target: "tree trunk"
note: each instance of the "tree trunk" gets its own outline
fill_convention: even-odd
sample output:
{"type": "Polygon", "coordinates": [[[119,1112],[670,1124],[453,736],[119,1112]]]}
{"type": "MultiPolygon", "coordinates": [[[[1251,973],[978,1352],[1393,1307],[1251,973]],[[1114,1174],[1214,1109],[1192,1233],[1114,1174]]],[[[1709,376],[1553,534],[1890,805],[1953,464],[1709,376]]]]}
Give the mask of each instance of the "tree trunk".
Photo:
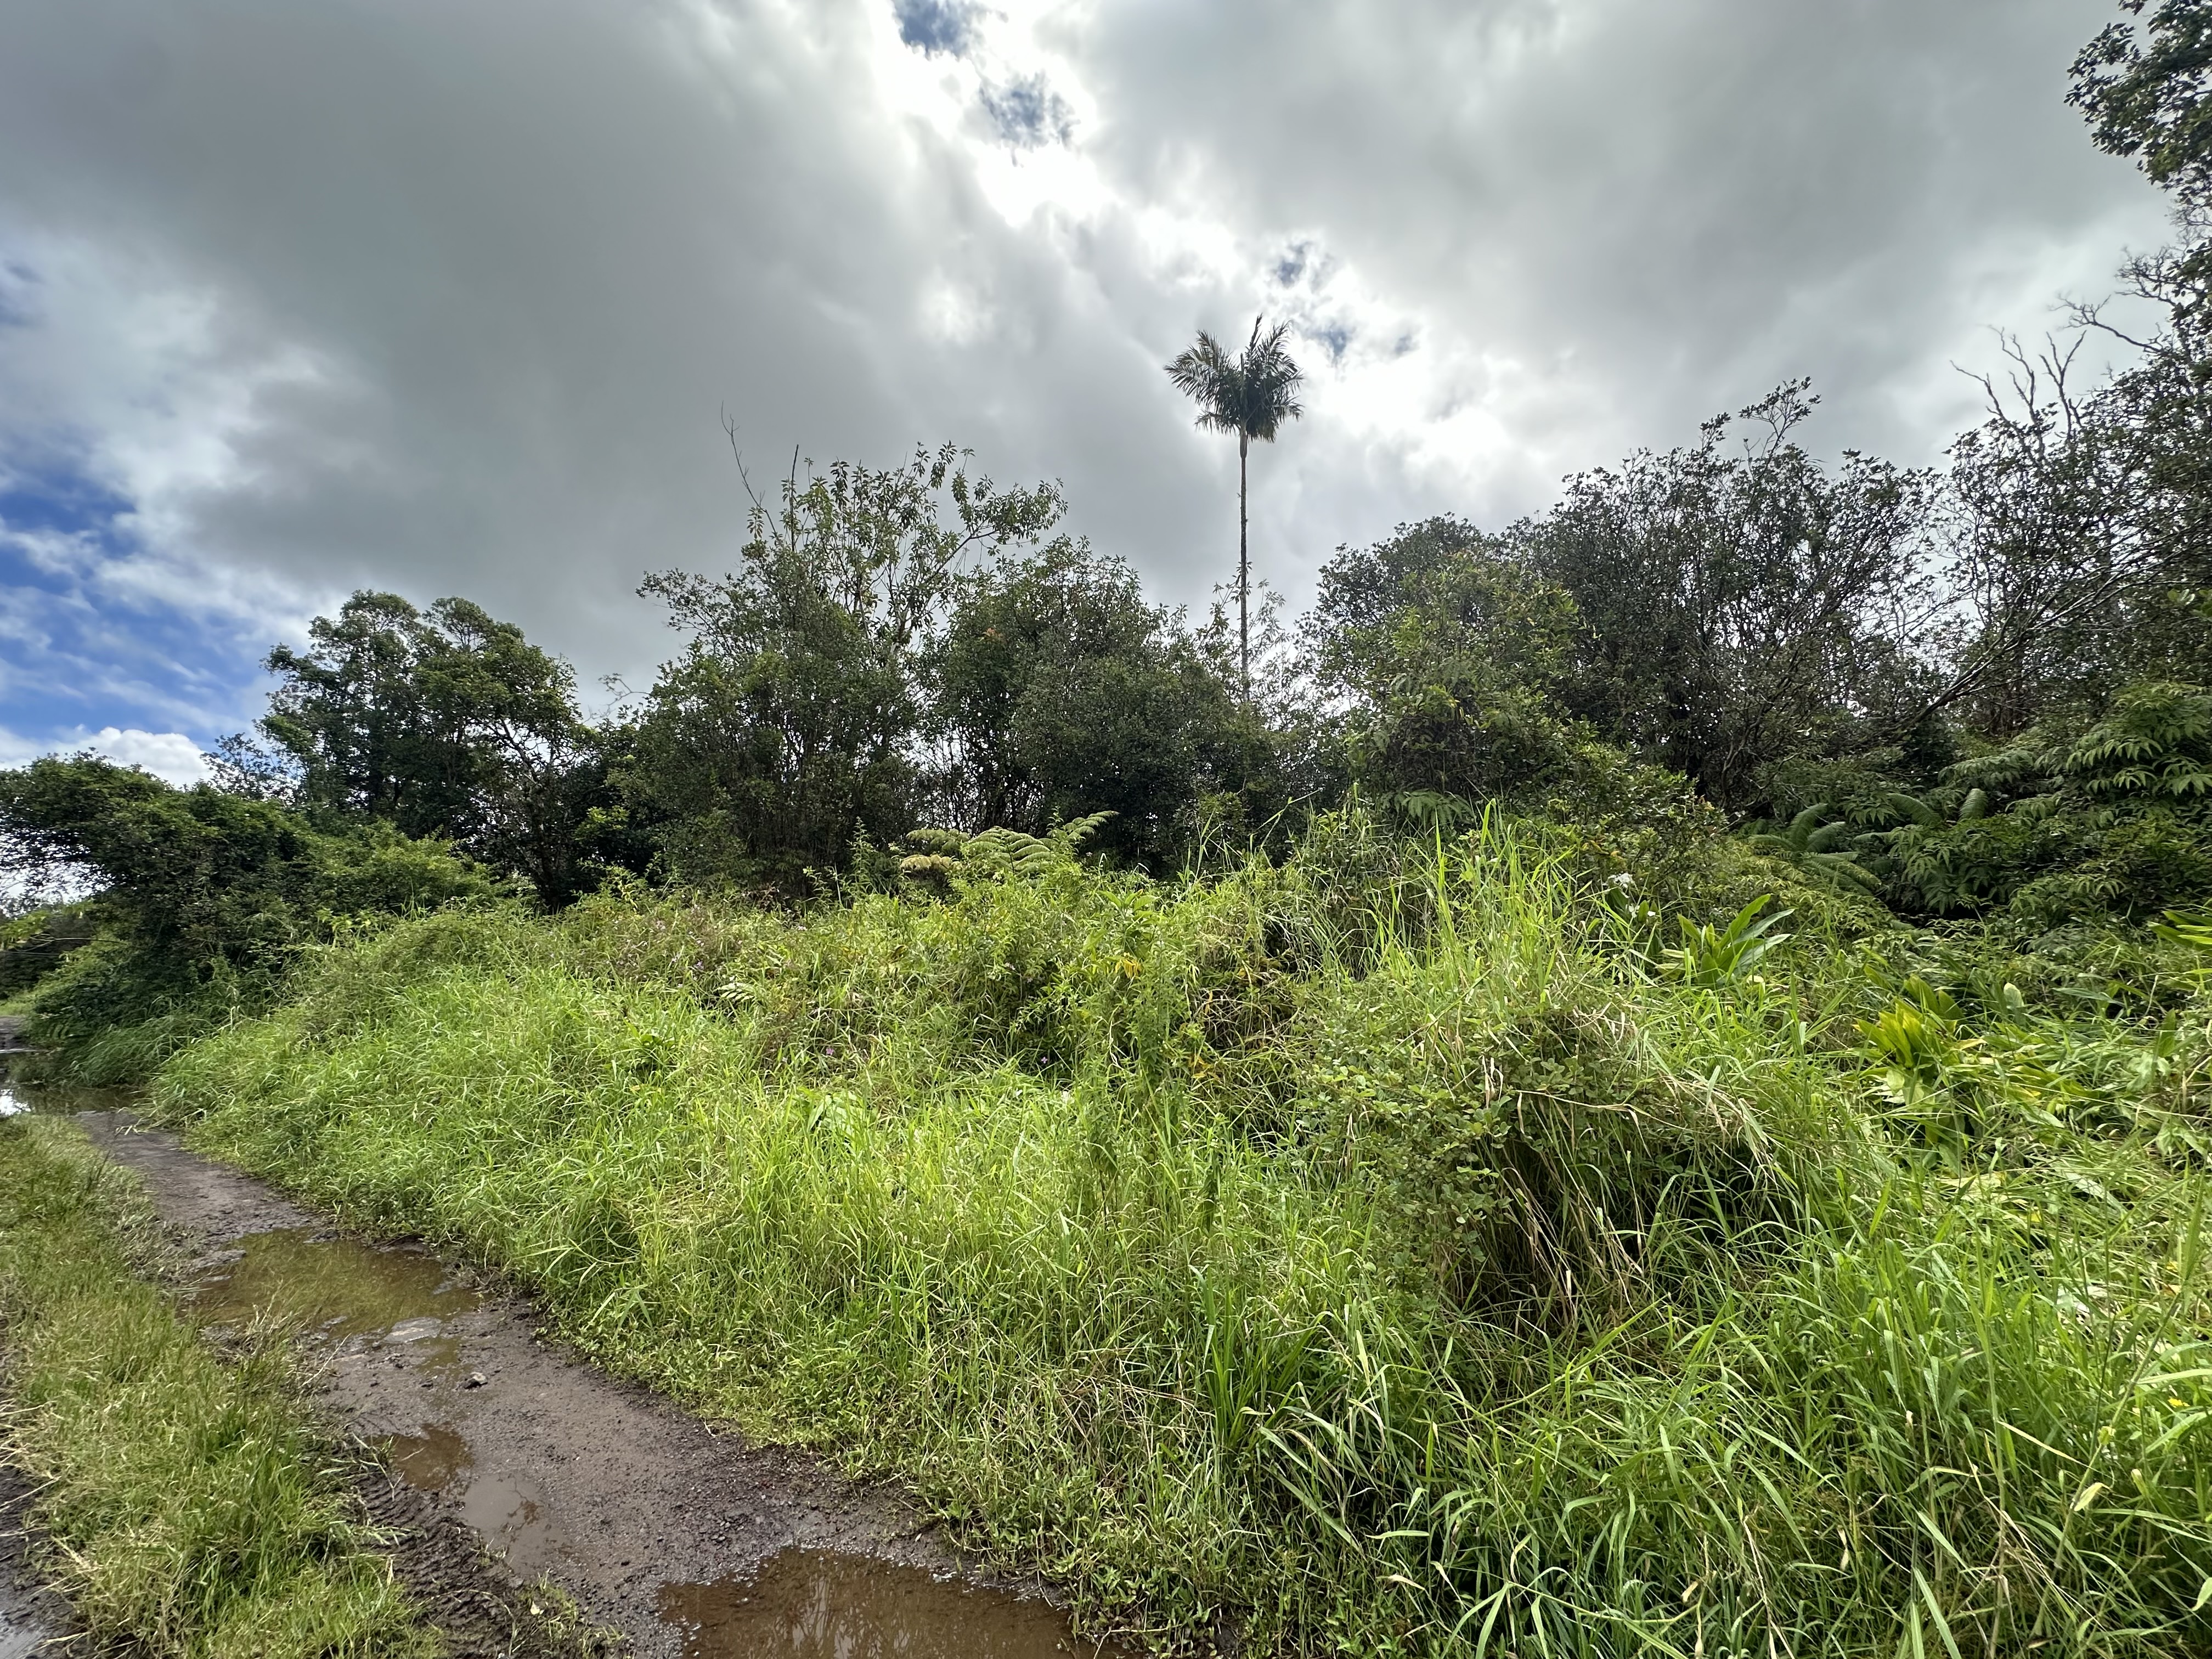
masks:
{"type": "Polygon", "coordinates": [[[1239,558],[1237,579],[1240,647],[1240,687],[1244,702],[1249,702],[1249,536],[1247,507],[1247,479],[1249,434],[1239,432],[1240,483],[1239,487],[1239,558]]]}

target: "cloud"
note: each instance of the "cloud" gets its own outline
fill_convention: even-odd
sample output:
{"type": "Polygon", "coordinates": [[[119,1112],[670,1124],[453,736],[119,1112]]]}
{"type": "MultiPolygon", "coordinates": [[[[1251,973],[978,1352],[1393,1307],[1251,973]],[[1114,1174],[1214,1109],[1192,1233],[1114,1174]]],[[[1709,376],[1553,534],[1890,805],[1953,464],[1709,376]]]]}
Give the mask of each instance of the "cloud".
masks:
{"type": "Polygon", "coordinates": [[[220,733],[252,700],[253,659],[355,586],[473,596],[597,673],[646,680],[670,640],[634,585],[646,568],[726,567],[745,505],[716,416],[726,406],[750,458],[898,459],[916,440],[957,439],[999,479],[1062,478],[1084,529],[1178,602],[1202,601],[1235,548],[1234,448],[1195,429],[1159,368],[1201,326],[1239,337],[1262,308],[1308,340],[1308,416],[1254,462],[1255,556],[1295,599],[1332,548],[1446,507],[1494,522],[1542,505],[1565,471],[1693,435],[1696,420],[1809,372],[1825,397],[1816,441],[1929,460],[1975,403],[1953,362],[1989,362],[1992,323],[2038,331],[2059,289],[2100,293],[2123,247],[2161,234],[2161,204],[2125,164],[2096,155],[2063,100],[2067,61],[2111,14],[2107,0],[1863,0],[1826,7],[1747,0],[1326,0],[1316,5],[898,1],[287,0],[13,0],[0,55],[0,459],[16,484],[0,556],[0,717],[14,727],[220,733]],[[33,526],[46,490],[97,492],[99,525],[33,526]]]}
{"type": "Polygon", "coordinates": [[[129,722],[158,730],[187,726],[210,738],[248,725],[258,709],[267,632],[283,626],[283,596],[240,576],[149,550],[133,504],[61,457],[49,466],[0,473],[0,719],[18,732],[56,733],[42,747],[70,746],[85,731],[129,722]]]}
{"type": "Polygon", "coordinates": [[[205,757],[191,738],[177,732],[154,733],[135,729],[121,730],[110,726],[92,735],[82,746],[125,766],[137,767],[180,787],[206,780],[210,771],[205,757]]]}
{"type": "Polygon", "coordinates": [[[0,770],[22,766],[49,750],[46,745],[0,726],[0,770]]]}
{"type": "Polygon", "coordinates": [[[180,788],[206,780],[212,773],[206,757],[194,740],[179,732],[156,732],[108,726],[91,733],[80,732],[36,740],[0,726],[0,769],[20,767],[46,755],[71,755],[89,751],[125,766],[139,768],[180,788]]]}

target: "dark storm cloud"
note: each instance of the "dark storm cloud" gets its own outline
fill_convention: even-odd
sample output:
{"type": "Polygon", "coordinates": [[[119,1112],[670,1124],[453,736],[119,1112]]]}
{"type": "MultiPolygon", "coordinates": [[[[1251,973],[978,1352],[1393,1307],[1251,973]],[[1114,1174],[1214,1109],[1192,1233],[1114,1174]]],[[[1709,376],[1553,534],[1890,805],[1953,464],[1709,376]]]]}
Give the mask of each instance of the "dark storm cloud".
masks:
{"type": "Polygon", "coordinates": [[[2070,52],[2107,18],[2100,0],[1375,0],[1300,7],[1168,0],[988,10],[943,0],[647,0],[614,8],[582,0],[0,0],[0,247],[15,322],[0,331],[0,455],[61,443],[137,505],[131,579],[185,604],[258,610],[274,630],[355,584],[477,597],[599,672],[647,676],[665,641],[633,587],[645,568],[726,564],[744,504],[716,418],[726,405],[752,454],[896,460],[916,440],[957,439],[1000,478],[1063,477],[1085,527],[1181,601],[1203,598],[1234,541],[1233,451],[1196,430],[1158,368],[1200,326],[1240,336],[1259,309],[1290,316],[1309,343],[1309,417],[1255,462],[1255,550],[1293,593],[1333,544],[1444,507],[1496,518],[1541,504],[1562,471],[1689,435],[1698,417],[1809,372],[1826,395],[1825,438],[1926,459],[1972,402],[1949,360],[1985,354],[1987,323],[2038,325],[2056,289],[2100,283],[2124,243],[2158,235],[2155,196],[2088,143],[2061,99],[2070,52]]]}
{"type": "MultiPolygon", "coordinates": [[[[37,50],[0,53],[8,219],[129,265],[207,312],[204,376],[239,400],[225,465],[173,484],[175,509],[209,554],[283,571],[330,592],[370,581],[416,593],[476,592],[599,665],[635,671],[660,650],[654,617],[627,595],[646,568],[726,561],[742,527],[742,498],[715,416],[727,404],[756,453],[858,453],[885,461],[991,403],[1011,424],[1042,431],[1054,386],[1117,377],[1110,335],[1050,327],[1068,279],[1055,256],[1028,246],[985,207],[944,141],[844,94],[870,81],[862,9],[823,8],[804,30],[772,8],[750,14],[673,6],[228,3],[197,10],[97,1],[17,9],[9,33],[37,50]],[[955,343],[921,313],[930,292],[969,296],[970,331],[955,343]],[[1030,362],[1030,391],[1007,394],[993,365],[1030,362]],[[303,351],[297,373],[265,373],[268,356],[303,351]]],[[[1051,469],[1028,447],[990,458],[1005,471],[1051,469]]],[[[988,444],[988,417],[961,434],[988,444]]]]}

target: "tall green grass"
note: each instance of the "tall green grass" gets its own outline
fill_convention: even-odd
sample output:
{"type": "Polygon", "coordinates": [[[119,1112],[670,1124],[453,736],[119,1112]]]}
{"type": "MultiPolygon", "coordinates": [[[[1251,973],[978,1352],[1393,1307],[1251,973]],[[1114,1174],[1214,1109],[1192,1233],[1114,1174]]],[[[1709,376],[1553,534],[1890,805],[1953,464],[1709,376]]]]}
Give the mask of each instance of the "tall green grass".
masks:
{"type": "Polygon", "coordinates": [[[1169,888],[1077,868],[968,879],[945,902],[880,895],[794,916],[617,894],[551,926],[513,914],[426,918],[331,951],[287,1010],[198,1044],[165,1070],[159,1097],[206,1146],[282,1178],[368,1225],[428,1233],[538,1287],[563,1325],[609,1359],[769,1435],[836,1449],[856,1467],[898,1472],[975,1540],[1077,1586],[1094,1618],[1176,1639],[1233,1617],[1261,1650],[1403,1653],[2193,1653],[2212,1641],[2212,1355],[2202,1344],[2202,1008],[2163,1036],[2024,1020],[1995,1036],[1806,939],[1740,972],[1668,974],[1626,908],[1595,903],[1530,833],[1500,824],[1411,861],[1338,824],[1291,863],[1169,888]],[[1936,1020],[1905,1079],[1867,1035],[1902,1007],[1936,1020]],[[2128,1059],[2163,1041],[2173,1063],[2155,1076],[2128,1059]]]}
{"type": "Polygon", "coordinates": [[[76,1129],[56,1121],[20,1117],[0,1121],[0,1357],[4,1357],[4,1450],[35,1482],[33,1513],[51,1548],[47,1565],[99,1650],[184,1659],[394,1659],[436,1652],[370,1542],[337,1468],[295,1406],[285,1357],[273,1348],[222,1364],[133,1267],[150,1221],[132,1182],[92,1152],[76,1129]]]}

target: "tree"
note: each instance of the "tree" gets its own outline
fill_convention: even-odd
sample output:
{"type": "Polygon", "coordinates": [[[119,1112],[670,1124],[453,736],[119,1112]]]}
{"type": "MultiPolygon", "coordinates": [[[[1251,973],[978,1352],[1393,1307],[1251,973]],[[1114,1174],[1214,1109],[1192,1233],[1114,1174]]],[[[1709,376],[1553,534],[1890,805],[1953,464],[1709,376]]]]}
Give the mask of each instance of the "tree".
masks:
{"type": "Polygon", "coordinates": [[[992,561],[963,580],[927,675],[932,696],[926,727],[938,748],[935,794],[947,825],[970,830],[1005,828],[1042,836],[1057,824],[1110,812],[1089,843],[1098,849],[1158,869],[1186,848],[1205,797],[1242,784],[1242,710],[1174,612],[1146,602],[1135,572],[1080,544],[1060,542],[1025,557],[992,561]]]}
{"type": "Polygon", "coordinates": [[[917,744],[922,711],[915,676],[938,636],[960,563],[1047,539],[1065,508],[1056,485],[1001,490],[964,471],[963,453],[948,445],[884,471],[841,462],[801,483],[796,458],[774,507],[756,495],[739,570],[719,579],[673,571],[649,576],[641,591],[668,603],[672,624],[691,635],[682,656],[665,665],[638,723],[618,781],[629,804],[654,826],[663,869],[683,878],[805,891],[811,872],[839,868],[861,833],[884,846],[914,825],[925,786],[917,744]]]}
{"type": "Polygon", "coordinates": [[[2006,741],[2057,711],[2099,707],[2129,675],[2128,659],[2138,653],[2143,606],[2155,603],[2156,563],[2131,502],[2140,498],[2140,447],[2110,391],[2083,399],[2068,384],[2073,352],[2056,350],[2039,361],[2013,344],[2014,371],[2008,388],[1989,379],[1990,416],[1953,443],[1948,484],[1958,528],[1948,582],[1964,616],[1948,677],[1928,698],[1930,711],[1952,710],[1984,737],[2006,741]]]}
{"type": "Polygon", "coordinates": [[[1165,367],[1173,384],[1200,406],[1196,422],[1200,428],[1236,433],[1239,447],[1239,550],[1237,586],[1239,621],[1239,669],[1241,690],[1249,699],[1250,684],[1248,470],[1249,446],[1254,440],[1273,441],[1283,422],[1301,416],[1303,410],[1296,394],[1304,376],[1284,344],[1289,325],[1281,323],[1262,334],[1263,316],[1257,316],[1247,347],[1234,357],[1208,333],[1200,331],[1194,343],[1165,367]]]}
{"type": "Polygon", "coordinates": [[[1349,702],[1352,760],[1362,784],[1402,805],[1449,799],[1463,804],[1513,794],[1554,776],[1571,760],[1577,736],[1557,718],[1557,696],[1568,672],[1581,624],[1571,598],[1531,567],[1511,544],[1448,515],[1407,526],[1373,550],[1340,550],[1321,572],[1320,593],[1304,629],[1308,660],[1324,690],[1349,702]]]}
{"type": "MultiPolygon", "coordinates": [[[[2184,205],[2201,207],[2212,201],[2212,0],[2160,0],[2141,35],[2130,22],[2111,24],[2076,56],[2069,102],[2081,109],[2093,125],[2093,142],[2110,154],[2135,159],[2152,181],[2175,192],[2184,205]]],[[[2148,8],[2146,0],[2121,0],[2122,10],[2139,18],[2148,8]]]]}
{"type": "Polygon", "coordinates": [[[2108,320],[2100,305],[2075,307],[2077,323],[2102,330],[2137,349],[2140,360],[2085,396],[2068,384],[2074,347],[2033,362],[2015,346],[2010,387],[1990,385],[1990,416],[1953,447],[1952,486],[1965,520],[1954,580],[1970,611],[1972,632],[1935,704],[1957,706],[1984,734],[2006,739],[2052,717],[2085,718],[2130,680],[2212,681],[2212,4],[2204,0],[2122,0],[2130,21],[2109,26],[2076,57],[2069,101],[2084,111],[2099,148],[2136,161],[2151,179],[2173,194],[2183,244],[2130,259],[2121,274],[2130,295],[2164,313],[2162,327],[2129,333],[2108,320]]]}
{"type": "Polygon", "coordinates": [[[2121,274],[2132,296],[2163,309],[2165,326],[2144,337],[2112,325],[2098,306],[2076,307],[2077,319],[2138,349],[2142,356],[2092,398],[2090,427],[2096,441],[2118,453],[2123,486],[2113,492],[2131,567],[2124,596],[2126,617],[2121,676],[2212,681],[2212,0],[2123,0],[2122,9],[2144,22],[2112,24],[2075,61],[2070,100],[2091,121],[2094,143],[2109,153],[2133,159],[2174,201],[2180,243],[2130,260],[2121,274]]]}
{"type": "Polygon", "coordinates": [[[1924,642],[1942,606],[1931,574],[1938,495],[1936,478],[1849,452],[1836,471],[1826,471],[1793,437],[1814,404],[1802,383],[1791,383],[1740,414],[1758,434],[1740,447],[1728,444],[1729,417],[1708,422],[1697,445],[1571,477],[1560,505],[1512,532],[1520,558],[1571,597],[1583,624],[1563,696],[1603,737],[1689,776],[1708,800],[1735,814],[1760,805],[1763,769],[1790,753],[1839,752],[1899,739],[1901,729],[1916,729],[1937,674],[1924,642]]]}
{"type": "Polygon", "coordinates": [[[0,772],[0,863],[37,883],[46,876],[94,890],[88,908],[103,937],[70,956],[38,994],[38,1041],[73,1048],[107,1030],[144,1026],[150,1042],[128,1046],[108,1080],[132,1079],[198,1029],[239,1002],[251,1006],[273,994],[292,951],[326,931],[332,917],[398,912],[490,893],[490,882],[440,843],[407,839],[385,822],[351,823],[335,830],[278,803],[234,795],[205,784],[180,790],[144,773],[87,754],[0,772]]]}
{"type": "Polygon", "coordinates": [[[1522,687],[1541,697],[1556,697],[1568,676],[1583,625],[1573,601],[1565,590],[1537,571],[1510,538],[1489,535],[1455,516],[1443,515],[1400,527],[1389,539],[1369,550],[1342,549],[1322,568],[1316,602],[1304,627],[1311,669],[1327,692],[1373,702],[1418,665],[1461,659],[1480,661],[1488,679],[1522,687]]]}
{"type": "MultiPolygon", "coordinates": [[[[349,599],[335,617],[315,618],[305,651],[279,647],[265,664],[281,679],[259,728],[298,768],[298,804],[325,819],[381,819],[410,836],[442,836],[493,867],[528,876],[547,903],[561,904],[589,883],[578,832],[591,805],[590,737],[577,707],[573,669],[474,604],[457,597],[437,600],[425,613],[398,595],[362,591],[349,599]]],[[[265,793],[240,750],[229,751],[225,769],[249,793],[265,793]]]]}
{"type": "Polygon", "coordinates": [[[410,840],[380,824],[350,826],[331,834],[279,804],[232,796],[205,784],[182,790],[143,772],[87,754],[69,758],[46,757],[0,775],[0,843],[13,866],[34,877],[53,872],[93,884],[102,918],[147,951],[185,968],[223,958],[239,967],[271,964],[328,913],[391,912],[490,890],[484,878],[436,843],[410,840]]]}

